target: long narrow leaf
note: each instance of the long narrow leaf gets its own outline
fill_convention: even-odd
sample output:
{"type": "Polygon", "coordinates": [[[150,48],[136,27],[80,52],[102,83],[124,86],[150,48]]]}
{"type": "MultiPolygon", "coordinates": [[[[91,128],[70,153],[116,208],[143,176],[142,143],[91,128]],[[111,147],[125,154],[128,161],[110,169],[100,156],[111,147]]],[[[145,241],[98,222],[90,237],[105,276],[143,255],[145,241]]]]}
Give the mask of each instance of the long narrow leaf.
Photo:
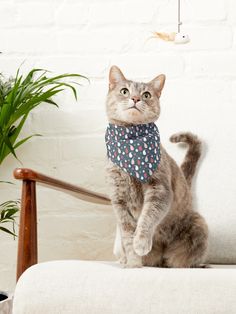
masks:
{"type": "Polygon", "coordinates": [[[49,99],[45,100],[44,102],[54,105],[58,108],[59,108],[58,104],[53,101],[49,99]]]}
{"type": "Polygon", "coordinates": [[[7,229],[7,228],[0,226],[0,230],[1,230],[15,237],[16,237],[16,234],[7,229]]]}
{"type": "Polygon", "coordinates": [[[64,90],[65,89],[59,89],[57,90],[50,91],[45,92],[41,95],[33,97],[27,102],[20,107],[14,114],[9,122],[9,124],[12,124],[16,122],[23,114],[27,112],[27,113],[33,109],[41,103],[50,98],[56,94],[64,90]]]}
{"type": "Polygon", "coordinates": [[[20,146],[31,138],[35,136],[43,136],[40,134],[34,134],[32,135],[27,137],[19,141],[14,145],[14,149],[18,148],[20,146]]]}
{"type": "Polygon", "coordinates": [[[16,159],[17,157],[14,150],[14,149],[8,137],[6,137],[5,136],[4,141],[6,145],[10,151],[14,156],[16,159]]]}

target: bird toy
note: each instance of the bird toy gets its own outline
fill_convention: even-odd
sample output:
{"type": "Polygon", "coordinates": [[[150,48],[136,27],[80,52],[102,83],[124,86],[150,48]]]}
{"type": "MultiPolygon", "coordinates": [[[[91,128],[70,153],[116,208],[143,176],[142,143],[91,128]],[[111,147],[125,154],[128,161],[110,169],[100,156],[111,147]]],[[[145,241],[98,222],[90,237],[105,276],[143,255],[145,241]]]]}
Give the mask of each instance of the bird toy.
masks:
{"type": "Polygon", "coordinates": [[[163,40],[166,41],[171,41],[175,43],[176,44],[184,44],[189,42],[190,40],[189,36],[185,33],[181,32],[181,26],[182,24],[180,14],[180,0],[178,0],[178,22],[177,33],[175,32],[168,33],[160,32],[154,32],[154,38],[158,38],[163,40]]]}

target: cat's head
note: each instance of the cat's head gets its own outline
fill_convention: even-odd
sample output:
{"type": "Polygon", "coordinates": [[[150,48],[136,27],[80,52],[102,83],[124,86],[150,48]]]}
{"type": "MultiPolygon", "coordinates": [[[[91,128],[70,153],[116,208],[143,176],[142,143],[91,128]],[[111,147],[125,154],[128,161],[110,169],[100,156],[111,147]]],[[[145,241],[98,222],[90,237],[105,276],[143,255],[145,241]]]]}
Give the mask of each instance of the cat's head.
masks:
{"type": "Polygon", "coordinates": [[[109,75],[109,89],[106,104],[107,115],[110,123],[121,125],[134,124],[143,124],[153,122],[157,120],[160,114],[160,105],[159,100],[165,81],[165,75],[161,74],[148,83],[141,83],[127,80],[121,71],[117,66],[112,66],[109,75]]]}

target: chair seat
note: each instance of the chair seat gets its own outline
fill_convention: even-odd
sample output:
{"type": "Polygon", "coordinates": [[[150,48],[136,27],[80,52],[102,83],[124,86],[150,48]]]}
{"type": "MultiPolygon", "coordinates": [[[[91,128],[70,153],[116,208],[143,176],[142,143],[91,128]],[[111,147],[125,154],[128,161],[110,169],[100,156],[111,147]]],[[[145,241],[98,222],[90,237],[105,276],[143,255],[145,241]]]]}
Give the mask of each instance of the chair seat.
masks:
{"type": "Polygon", "coordinates": [[[154,268],[146,267],[138,269],[123,269],[116,263],[73,260],[63,260],[36,264],[23,273],[16,286],[13,307],[13,314],[112,314],[215,314],[219,313],[230,314],[236,314],[236,266],[215,268],[181,269],[154,268]]]}

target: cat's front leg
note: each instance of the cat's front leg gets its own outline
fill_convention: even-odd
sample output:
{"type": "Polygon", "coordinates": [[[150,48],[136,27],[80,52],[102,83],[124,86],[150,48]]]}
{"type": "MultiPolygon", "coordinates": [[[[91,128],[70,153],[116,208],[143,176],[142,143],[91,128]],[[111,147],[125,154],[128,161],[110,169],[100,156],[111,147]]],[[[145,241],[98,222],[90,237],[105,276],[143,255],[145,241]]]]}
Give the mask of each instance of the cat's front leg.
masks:
{"type": "Polygon", "coordinates": [[[119,262],[119,263],[123,265],[127,263],[127,260],[124,248],[122,241],[120,229],[118,225],[117,224],[115,240],[113,250],[114,255],[118,258],[119,262]]]}
{"type": "Polygon", "coordinates": [[[114,212],[115,213],[118,226],[118,231],[120,234],[120,243],[118,247],[116,242],[114,248],[118,254],[121,253],[121,261],[124,267],[142,267],[142,258],[134,251],[133,242],[134,235],[137,225],[136,221],[129,210],[129,206],[131,202],[129,192],[127,188],[128,181],[127,179],[127,175],[123,173],[120,169],[109,162],[107,167],[108,175],[108,182],[110,190],[110,196],[114,212]]]}
{"type": "Polygon", "coordinates": [[[144,256],[148,254],[151,251],[153,243],[153,234],[152,232],[148,232],[138,231],[135,235],[133,243],[133,246],[136,253],[140,256],[144,256]]]}
{"type": "Polygon", "coordinates": [[[140,268],[143,266],[142,263],[142,257],[137,254],[134,250],[133,245],[133,236],[131,239],[129,238],[125,240],[126,242],[126,253],[120,261],[124,268],[140,268]]]}
{"type": "Polygon", "coordinates": [[[156,184],[148,185],[147,184],[144,196],[144,203],[142,211],[138,221],[134,239],[133,243],[134,251],[140,256],[145,256],[151,251],[153,242],[153,238],[156,228],[168,212],[172,198],[172,193],[167,184],[161,184],[159,179],[156,184]]]}
{"type": "Polygon", "coordinates": [[[124,207],[124,202],[122,202],[122,206],[119,204],[114,204],[113,202],[113,208],[116,214],[118,223],[118,227],[120,231],[121,237],[121,242],[122,248],[121,252],[120,261],[123,266],[127,268],[142,267],[142,258],[135,251],[133,245],[134,234],[136,229],[136,223],[134,219],[129,212],[127,205],[125,206],[124,207]]]}

